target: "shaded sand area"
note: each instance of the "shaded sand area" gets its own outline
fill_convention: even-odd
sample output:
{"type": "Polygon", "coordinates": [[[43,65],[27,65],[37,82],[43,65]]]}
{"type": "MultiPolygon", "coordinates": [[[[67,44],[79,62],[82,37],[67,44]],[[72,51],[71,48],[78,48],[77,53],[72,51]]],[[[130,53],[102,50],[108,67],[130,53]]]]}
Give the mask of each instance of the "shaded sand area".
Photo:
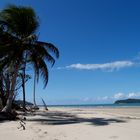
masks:
{"type": "Polygon", "coordinates": [[[44,111],[41,109],[35,113],[27,113],[26,116],[27,120],[24,122],[26,123],[25,127],[26,129],[19,128],[20,124],[20,121],[12,121],[0,122],[0,139],[3,140],[59,140],[139,140],[140,138],[140,107],[134,108],[79,108],[57,108],[51,107],[48,111],[44,111]]]}

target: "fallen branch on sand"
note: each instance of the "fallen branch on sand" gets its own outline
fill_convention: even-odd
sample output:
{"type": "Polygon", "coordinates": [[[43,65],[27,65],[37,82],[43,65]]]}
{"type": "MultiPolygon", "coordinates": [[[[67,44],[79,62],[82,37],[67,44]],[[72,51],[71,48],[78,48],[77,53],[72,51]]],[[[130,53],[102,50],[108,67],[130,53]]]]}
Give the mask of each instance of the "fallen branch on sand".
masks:
{"type": "Polygon", "coordinates": [[[48,110],[47,106],[44,100],[42,99],[43,104],[45,108],[45,110],[48,110]]]}
{"type": "Polygon", "coordinates": [[[26,123],[23,121],[27,119],[24,117],[22,118],[20,118],[20,123],[19,121],[20,125],[18,128],[18,129],[23,128],[24,131],[25,129],[25,128],[26,123]]]}

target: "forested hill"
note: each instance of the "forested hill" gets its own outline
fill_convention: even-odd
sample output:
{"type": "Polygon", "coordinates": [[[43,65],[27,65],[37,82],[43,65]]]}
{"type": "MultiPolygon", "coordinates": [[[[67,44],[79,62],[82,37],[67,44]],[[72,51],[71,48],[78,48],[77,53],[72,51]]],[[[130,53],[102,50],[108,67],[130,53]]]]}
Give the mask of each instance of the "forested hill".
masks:
{"type": "Polygon", "coordinates": [[[127,99],[123,100],[119,100],[115,101],[115,104],[119,104],[130,103],[140,103],[140,99],[127,99]]]}

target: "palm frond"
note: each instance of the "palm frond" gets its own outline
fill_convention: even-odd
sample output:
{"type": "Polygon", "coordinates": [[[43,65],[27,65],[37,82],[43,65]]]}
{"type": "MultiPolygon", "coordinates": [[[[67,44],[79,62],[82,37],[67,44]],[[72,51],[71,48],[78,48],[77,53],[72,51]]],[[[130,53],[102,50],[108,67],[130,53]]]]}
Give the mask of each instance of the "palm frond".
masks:
{"type": "Polygon", "coordinates": [[[37,18],[35,13],[34,11],[31,7],[27,7],[11,5],[9,6],[2,11],[0,15],[0,20],[4,22],[5,22],[5,26],[7,23],[8,28],[10,32],[16,34],[18,36],[28,36],[36,31],[39,25],[38,18],[37,18]]]}
{"type": "Polygon", "coordinates": [[[38,55],[46,60],[52,64],[52,67],[54,65],[55,61],[55,60],[49,53],[45,48],[45,47],[39,44],[34,44],[34,50],[38,55]]]}
{"type": "Polygon", "coordinates": [[[59,58],[59,50],[56,48],[58,47],[56,47],[51,43],[44,42],[40,41],[37,41],[37,43],[46,47],[46,49],[49,49],[47,50],[53,52],[53,54],[57,57],[55,58],[59,58]]]}
{"type": "Polygon", "coordinates": [[[38,83],[39,77],[39,67],[37,58],[35,54],[33,53],[29,56],[28,61],[31,65],[32,64],[33,67],[36,74],[37,81],[38,83]]]}
{"type": "Polygon", "coordinates": [[[37,82],[38,81],[40,76],[44,79],[44,88],[45,88],[48,82],[48,69],[46,64],[43,58],[39,56],[34,53],[30,56],[30,62],[34,67],[37,78],[37,82]]]}
{"type": "Polygon", "coordinates": [[[48,69],[46,64],[42,58],[40,58],[38,59],[39,63],[39,66],[40,74],[44,81],[44,89],[47,85],[49,76],[48,73],[48,69]]]}

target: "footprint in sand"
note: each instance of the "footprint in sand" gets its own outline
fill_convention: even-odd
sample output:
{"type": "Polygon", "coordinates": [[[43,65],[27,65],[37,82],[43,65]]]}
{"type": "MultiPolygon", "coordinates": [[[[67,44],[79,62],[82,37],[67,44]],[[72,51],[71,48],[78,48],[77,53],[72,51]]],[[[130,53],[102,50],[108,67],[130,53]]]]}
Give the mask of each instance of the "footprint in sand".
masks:
{"type": "Polygon", "coordinates": [[[40,132],[38,136],[40,138],[44,138],[45,136],[48,132],[46,131],[42,132],[40,132]]]}
{"type": "Polygon", "coordinates": [[[44,134],[47,134],[47,131],[44,131],[44,134]]]}
{"type": "Polygon", "coordinates": [[[119,137],[117,136],[111,136],[108,138],[113,139],[117,139],[119,137]]]}
{"type": "Polygon", "coordinates": [[[41,129],[37,129],[36,131],[35,129],[35,133],[37,133],[41,132],[41,129]]]}

